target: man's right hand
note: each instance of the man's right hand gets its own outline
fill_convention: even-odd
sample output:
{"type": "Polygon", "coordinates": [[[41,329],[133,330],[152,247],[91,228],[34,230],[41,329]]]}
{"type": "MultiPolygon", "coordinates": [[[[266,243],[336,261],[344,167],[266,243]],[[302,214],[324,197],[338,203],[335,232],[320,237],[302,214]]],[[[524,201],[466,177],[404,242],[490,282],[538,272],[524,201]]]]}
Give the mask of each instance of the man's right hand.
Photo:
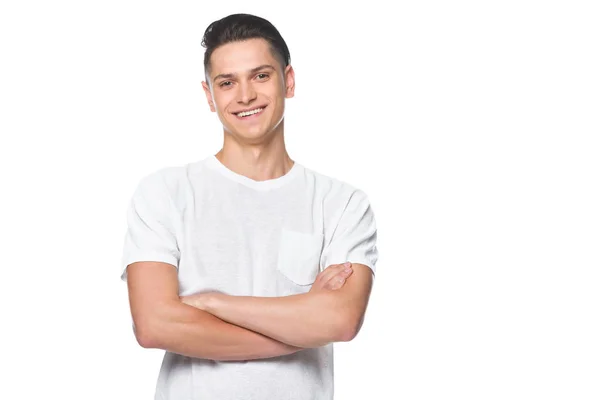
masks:
{"type": "Polygon", "coordinates": [[[324,269],[323,271],[318,274],[310,290],[310,291],[321,290],[335,290],[340,289],[344,285],[346,280],[352,273],[351,263],[347,263],[351,266],[347,267],[343,264],[333,264],[324,269]]]}

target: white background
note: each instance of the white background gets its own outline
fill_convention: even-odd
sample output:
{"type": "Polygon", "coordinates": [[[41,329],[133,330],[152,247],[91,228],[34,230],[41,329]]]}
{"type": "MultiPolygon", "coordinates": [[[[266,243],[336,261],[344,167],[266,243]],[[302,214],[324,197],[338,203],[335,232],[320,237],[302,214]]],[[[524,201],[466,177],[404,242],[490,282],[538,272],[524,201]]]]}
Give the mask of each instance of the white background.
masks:
{"type": "Polygon", "coordinates": [[[3,275],[0,284],[2,315],[2,399],[152,399],[163,351],[139,348],[133,335],[125,283],[119,279],[126,206],[140,177],[159,168],[191,162],[219,151],[223,132],[216,114],[210,113],[200,85],[203,75],[201,37],[208,23],[232,13],[249,11],[273,21],[289,45],[297,79],[296,97],[286,104],[286,144],[291,157],[308,167],[358,186],[369,195],[378,223],[380,261],[364,327],[355,341],[336,345],[336,399],[600,399],[600,187],[600,73],[600,16],[592,1],[447,1],[337,3],[329,2],[258,2],[138,1],[115,1],[5,1],[0,8],[0,170],[2,180],[1,213],[3,275]]]}

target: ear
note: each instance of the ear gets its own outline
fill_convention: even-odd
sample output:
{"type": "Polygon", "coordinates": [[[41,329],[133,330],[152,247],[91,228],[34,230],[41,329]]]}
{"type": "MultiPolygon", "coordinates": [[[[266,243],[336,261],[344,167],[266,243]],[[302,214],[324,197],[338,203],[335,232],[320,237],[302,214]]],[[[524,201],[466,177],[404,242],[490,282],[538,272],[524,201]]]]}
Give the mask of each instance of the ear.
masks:
{"type": "Polygon", "coordinates": [[[211,112],[216,112],[216,108],[215,107],[214,102],[210,89],[209,85],[204,81],[202,81],[202,86],[204,90],[211,112]]]}
{"type": "Polygon", "coordinates": [[[287,98],[291,98],[294,96],[295,84],[295,74],[293,69],[291,65],[288,65],[285,69],[284,73],[286,89],[285,96],[287,98]]]}

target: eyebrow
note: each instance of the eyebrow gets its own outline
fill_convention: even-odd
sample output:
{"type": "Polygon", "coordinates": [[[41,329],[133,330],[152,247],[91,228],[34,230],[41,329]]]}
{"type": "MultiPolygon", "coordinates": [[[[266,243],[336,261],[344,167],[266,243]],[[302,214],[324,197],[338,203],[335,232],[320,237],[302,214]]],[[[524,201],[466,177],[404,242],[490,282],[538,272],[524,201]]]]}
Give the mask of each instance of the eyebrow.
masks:
{"type": "MultiPolygon", "coordinates": [[[[259,71],[264,69],[268,69],[275,70],[275,69],[272,65],[266,64],[264,64],[257,67],[253,68],[248,71],[249,74],[253,74],[259,71]]],[[[212,79],[214,83],[218,78],[230,79],[236,76],[236,74],[230,73],[228,74],[220,74],[216,76],[212,79]]]]}

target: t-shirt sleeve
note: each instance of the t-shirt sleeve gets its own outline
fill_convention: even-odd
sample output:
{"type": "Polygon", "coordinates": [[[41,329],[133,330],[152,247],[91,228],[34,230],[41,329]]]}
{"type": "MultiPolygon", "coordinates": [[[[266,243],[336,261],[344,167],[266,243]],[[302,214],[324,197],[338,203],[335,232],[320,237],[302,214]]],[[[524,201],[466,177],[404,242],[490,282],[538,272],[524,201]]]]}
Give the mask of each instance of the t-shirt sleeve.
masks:
{"type": "Polygon", "coordinates": [[[138,184],[130,201],[126,212],[127,228],[125,235],[121,265],[121,280],[126,281],[127,277],[127,266],[133,262],[142,261],[156,261],[168,263],[178,269],[180,257],[180,251],[178,246],[176,232],[177,214],[162,176],[155,173],[142,178],[138,184]]]}
{"type": "Polygon", "coordinates": [[[325,247],[322,254],[323,268],[327,268],[330,264],[340,264],[346,262],[366,264],[375,274],[376,266],[379,255],[377,247],[377,228],[374,213],[367,195],[362,191],[357,189],[351,195],[341,215],[330,241],[325,247]]]}

